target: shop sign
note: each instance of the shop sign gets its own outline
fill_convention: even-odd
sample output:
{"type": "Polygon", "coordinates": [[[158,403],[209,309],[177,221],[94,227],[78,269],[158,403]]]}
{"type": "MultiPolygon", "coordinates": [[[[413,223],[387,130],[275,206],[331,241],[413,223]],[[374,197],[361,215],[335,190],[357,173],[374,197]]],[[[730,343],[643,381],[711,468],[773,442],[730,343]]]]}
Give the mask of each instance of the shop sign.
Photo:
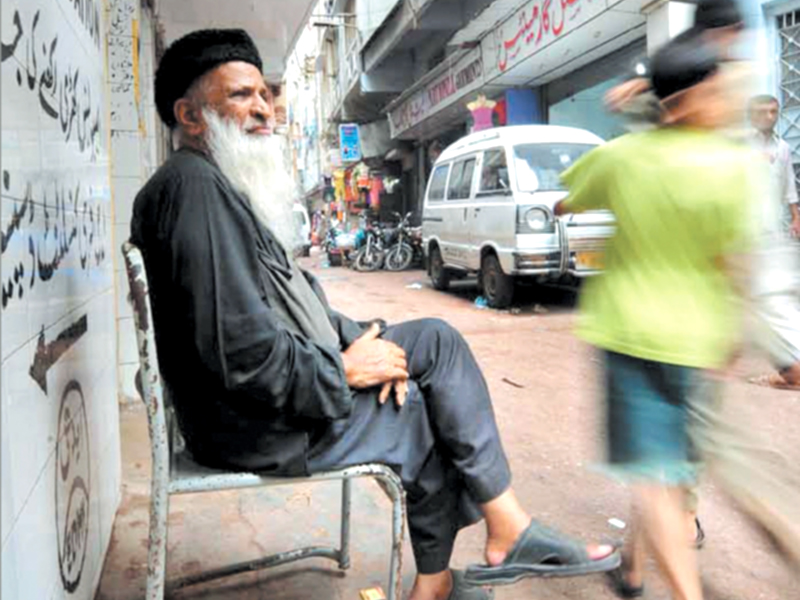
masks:
{"type": "Polygon", "coordinates": [[[412,95],[389,113],[391,132],[393,138],[399,135],[450,104],[482,85],[484,80],[483,63],[480,46],[471,51],[451,66],[444,72],[412,95]]]}
{"type": "Polygon", "coordinates": [[[340,150],[342,162],[352,162],[361,160],[361,154],[359,128],[358,124],[339,124],[339,131],[340,150]]]}
{"type": "Polygon", "coordinates": [[[501,24],[489,35],[484,38],[482,46],[485,59],[487,75],[504,73],[517,64],[586,22],[607,8],[604,0],[531,0],[501,24]]]}

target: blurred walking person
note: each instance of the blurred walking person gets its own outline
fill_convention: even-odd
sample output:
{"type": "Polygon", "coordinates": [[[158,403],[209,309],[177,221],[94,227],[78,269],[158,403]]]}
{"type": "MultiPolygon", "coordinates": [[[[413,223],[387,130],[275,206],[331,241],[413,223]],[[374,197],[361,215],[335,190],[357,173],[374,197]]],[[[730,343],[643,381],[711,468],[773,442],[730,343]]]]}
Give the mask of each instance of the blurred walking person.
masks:
{"type": "Polygon", "coordinates": [[[780,108],[777,98],[769,95],[760,95],[750,99],[748,114],[753,128],[748,142],[765,158],[770,174],[768,187],[757,200],[761,233],[755,273],[755,313],[761,325],[761,339],[768,355],[777,370],[751,379],[751,383],[780,389],[800,391],[800,305],[798,301],[798,280],[800,249],[793,240],[800,237],[800,209],[790,146],[778,136],[776,129],[780,108]]]}
{"type": "Polygon", "coordinates": [[[691,442],[691,406],[704,403],[709,371],[726,367],[739,343],[740,306],[735,299],[745,286],[731,265],[742,264],[737,254],[746,252],[751,240],[751,154],[717,133],[718,129],[732,120],[732,110],[719,69],[718,56],[699,36],[690,36],[664,46],[652,60],[652,87],[663,108],[662,124],[654,130],[624,136],[588,154],[563,175],[571,194],[556,207],[556,214],[602,209],[613,211],[618,229],[606,248],[606,272],[588,283],[582,298],[581,336],[603,352],[610,464],[613,470],[632,485],[636,510],[633,532],[617,582],[617,592],[624,597],[642,596],[645,547],[649,548],[677,600],[701,600],[702,594],[694,550],[686,542],[685,493],[695,483],[697,454],[691,442]]]}

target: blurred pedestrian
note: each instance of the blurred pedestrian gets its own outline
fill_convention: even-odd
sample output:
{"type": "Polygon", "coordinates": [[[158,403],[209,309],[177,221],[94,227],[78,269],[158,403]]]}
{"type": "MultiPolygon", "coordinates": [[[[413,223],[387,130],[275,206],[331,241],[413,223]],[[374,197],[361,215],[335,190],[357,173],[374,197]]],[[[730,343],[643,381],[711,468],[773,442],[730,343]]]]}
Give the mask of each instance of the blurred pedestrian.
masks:
{"type": "Polygon", "coordinates": [[[772,362],[778,370],[751,379],[751,383],[781,389],[800,391],[800,306],[798,302],[798,247],[789,240],[800,236],[800,209],[790,146],[775,133],[780,107],[777,98],[769,95],[759,95],[750,100],[748,113],[753,128],[748,142],[765,158],[770,174],[769,184],[759,199],[759,217],[761,233],[758,254],[754,298],[755,313],[761,325],[761,339],[772,362]]]}
{"type": "Polygon", "coordinates": [[[754,147],[764,154],[771,167],[776,196],[782,203],[782,218],[789,233],[795,238],[800,236],[800,210],[791,150],[788,144],[782,140],[776,131],[776,127],[780,111],[780,105],[778,99],[770,95],[759,95],[751,99],[748,112],[751,124],[753,128],[750,140],[754,147]]]}
{"type": "Polygon", "coordinates": [[[719,69],[718,54],[699,36],[688,36],[664,46],[652,60],[652,87],[663,108],[661,125],[653,130],[624,136],[588,154],[563,175],[571,194],[556,206],[556,214],[608,208],[616,215],[617,231],[606,247],[606,272],[588,283],[582,298],[581,336],[603,351],[610,464],[633,487],[636,515],[623,567],[616,582],[618,592],[627,598],[642,595],[645,543],[677,599],[699,600],[702,596],[695,554],[686,541],[685,490],[695,484],[697,455],[690,438],[691,403],[703,403],[708,370],[724,368],[737,348],[740,317],[735,290],[744,288],[731,265],[742,264],[736,253],[745,252],[750,242],[750,153],[715,131],[729,123],[733,113],[719,69]]]}

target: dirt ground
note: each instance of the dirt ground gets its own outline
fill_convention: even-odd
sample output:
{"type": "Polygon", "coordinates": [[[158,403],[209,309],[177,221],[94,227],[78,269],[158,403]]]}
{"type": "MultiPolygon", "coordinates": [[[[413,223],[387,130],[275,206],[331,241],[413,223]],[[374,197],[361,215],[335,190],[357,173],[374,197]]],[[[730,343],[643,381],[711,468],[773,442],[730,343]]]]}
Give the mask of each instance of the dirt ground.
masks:
{"type": "MultiPolygon", "coordinates": [[[[304,261],[319,277],[333,307],[359,320],[381,317],[391,322],[427,317],[445,318],[465,335],[484,372],[493,397],[496,415],[514,475],[513,485],[526,508],[537,518],[592,541],[618,537],[622,534],[608,519],[628,520],[629,504],[627,489],[600,473],[603,443],[597,355],[574,336],[576,290],[534,286],[520,290],[512,311],[479,310],[473,302],[479,292],[471,282],[458,283],[450,293],[433,291],[423,271],[363,274],[344,268],[324,268],[318,255],[304,261]]],[[[305,543],[316,544],[334,540],[338,527],[338,488],[332,483],[178,497],[172,498],[168,562],[170,576],[192,573],[305,543]]],[[[378,487],[369,482],[356,482],[352,567],[343,577],[332,563],[317,560],[236,577],[178,592],[174,598],[243,600],[258,599],[357,599],[359,588],[387,584],[390,508],[378,487]]],[[[799,580],[774,552],[768,540],[748,522],[710,480],[703,483],[700,514],[708,539],[699,556],[707,597],[712,600],[800,600],[799,580]]],[[[138,406],[125,406],[122,412],[124,491],[98,596],[100,600],[142,599],[146,574],[149,449],[144,411],[138,406]]],[[[735,365],[726,393],[728,407],[797,465],[800,457],[800,395],[748,385],[745,377],[766,371],[768,362],[749,352],[735,365]]],[[[530,580],[495,590],[497,599],[614,599],[601,575],[567,580],[530,580]]],[[[457,543],[454,567],[482,561],[483,525],[464,530],[457,543]]],[[[646,598],[663,599],[669,597],[654,572],[648,578],[646,598]]],[[[413,578],[413,559],[406,541],[404,579],[407,589],[413,578]]]]}

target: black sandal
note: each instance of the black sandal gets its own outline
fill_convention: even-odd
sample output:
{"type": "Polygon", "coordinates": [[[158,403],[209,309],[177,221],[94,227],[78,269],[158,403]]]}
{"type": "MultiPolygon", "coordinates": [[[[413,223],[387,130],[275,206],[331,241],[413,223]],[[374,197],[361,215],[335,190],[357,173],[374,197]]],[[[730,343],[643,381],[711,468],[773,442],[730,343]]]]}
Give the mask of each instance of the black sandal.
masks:
{"type": "Polygon", "coordinates": [[[694,544],[696,549],[701,549],[704,545],[706,537],[705,533],[700,523],[699,518],[695,517],[696,532],[696,536],[694,544]]]}
{"type": "Polygon", "coordinates": [[[473,585],[502,585],[514,583],[524,578],[535,577],[570,577],[610,571],[619,567],[621,559],[619,552],[615,549],[612,553],[601,559],[591,559],[587,554],[584,543],[573,539],[532,519],[530,525],[519,537],[503,562],[498,566],[480,565],[471,565],[465,572],[465,581],[473,585]]]}
{"type": "Polygon", "coordinates": [[[494,600],[494,590],[469,585],[464,579],[463,572],[455,569],[451,569],[453,583],[453,587],[447,600],[494,600]]]}
{"type": "Polygon", "coordinates": [[[633,586],[628,583],[626,576],[628,571],[624,563],[619,567],[607,573],[610,585],[618,597],[626,599],[637,598],[644,596],[644,586],[633,586]]]}

